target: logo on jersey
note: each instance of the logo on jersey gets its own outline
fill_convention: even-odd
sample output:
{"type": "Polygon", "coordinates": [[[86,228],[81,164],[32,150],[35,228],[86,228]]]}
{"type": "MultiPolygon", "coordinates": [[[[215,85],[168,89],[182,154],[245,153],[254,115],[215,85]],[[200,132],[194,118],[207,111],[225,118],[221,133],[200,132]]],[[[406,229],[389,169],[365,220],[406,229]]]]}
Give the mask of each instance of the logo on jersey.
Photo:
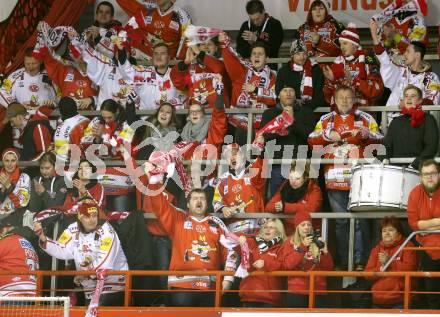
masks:
{"type": "Polygon", "coordinates": [[[33,85],[29,85],[29,87],[28,87],[31,92],[38,92],[39,90],[39,86],[35,84],[31,84],[33,85]]]}
{"type": "Polygon", "coordinates": [[[154,23],[154,27],[158,29],[165,28],[165,23],[162,21],[155,21],[154,23]]]}

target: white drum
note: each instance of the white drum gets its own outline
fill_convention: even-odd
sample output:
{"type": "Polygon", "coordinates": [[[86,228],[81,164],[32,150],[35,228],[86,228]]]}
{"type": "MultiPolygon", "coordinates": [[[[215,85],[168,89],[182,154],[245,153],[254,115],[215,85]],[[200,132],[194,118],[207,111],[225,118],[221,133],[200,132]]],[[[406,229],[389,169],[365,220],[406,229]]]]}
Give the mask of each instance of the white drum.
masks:
{"type": "Polygon", "coordinates": [[[369,211],[392,210],[406,210],[408,197],[412,189],[420,183],[419,174],[417,170],[397,166],[374,164],[372,165],[361,165],[353,168],[349,203],[348,208],[353,211],[369,211]]]}

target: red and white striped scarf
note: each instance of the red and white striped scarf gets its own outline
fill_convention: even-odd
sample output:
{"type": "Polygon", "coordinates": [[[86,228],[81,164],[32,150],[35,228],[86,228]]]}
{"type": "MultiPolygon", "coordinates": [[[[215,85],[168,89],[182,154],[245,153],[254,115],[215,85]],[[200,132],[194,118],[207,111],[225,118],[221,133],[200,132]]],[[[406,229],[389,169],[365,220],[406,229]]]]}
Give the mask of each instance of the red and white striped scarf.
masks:
{"type": "Polygon", "coordinates": [[[97,282],[96,287],[86,313],[85,317],[94,317],[98,316],[98,312],[99,300],[104,287],[104,284],[107,271],[106,269],[98,269],[96,272],[97,282]]]}
{"type": "Polygon", "coordinates": [[[306,63],[302,66],[295,64],[292,59],[291,66],[292,71],[304,72],[303,73],[303,74],[301,82],[301,99],[306,100],[311,100],[313,96],[313,91],[312,70],[312,66],[317,63],[313,60],[307,59],[306,63]]]}

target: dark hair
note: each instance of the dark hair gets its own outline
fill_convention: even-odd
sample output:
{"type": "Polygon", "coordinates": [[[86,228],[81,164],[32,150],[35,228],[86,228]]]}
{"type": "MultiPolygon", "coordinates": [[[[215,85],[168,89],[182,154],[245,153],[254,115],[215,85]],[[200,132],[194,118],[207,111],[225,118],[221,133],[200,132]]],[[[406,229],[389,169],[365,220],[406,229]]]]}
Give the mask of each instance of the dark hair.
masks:
{"type": "Polygon", "coordinates": [[[403,227],[399,219],[393,216],[387,216],[383,218],[380,223],[381,227],[381,231],[384,227],[389,226],[391,226],[395,228],[398,233],[402,235],[404,234],[403,229],[403,227]]]}
{"type": "Polygon", "coordinates": [[[115,121],[120,125],[122,125],[126,118],[125,114],[125,110],[119,103],[112,99],[106,99],[101,105],[100,111],[108,111],[114,114],[115,114],[115,121]]]}
{"type": "Polygon", "coordinates": [[[33,52],[34,48],[32,47],[27,47],[24,51],[24,56],[27,57],[33,57],[33,52]]]}
{"type": "Polygon", "coordinates": [[[421,57],[422,61],[423,60],[426,53],[426,46],[422,43],[418,41],[411,41],[410,45],[412,45],[415,52],[418,53],[416,52],[420,53],[421,57]]]}
{"type": "Polygon", "coordinates": [[[42,164],[47,162],[54,166],[55,166],[56,162],[56,155],[52,152],[47,152],[43,154],[39,160],[39,166],[43,165],[42,164]]]}
{"type": "Polygon", "coordinates": [[[411,90],[415,90],[417,93],[418,98],[421,99],[423,98],[423,94],[422,90],[418,87],[414,85],[411,84],[407,85],[404,89],[403,94],[407,93],[406,92],[406,91],[411,90]]]}
{"type": "Polygon", "coordinates": [[[263,2],[260,0],[251,0],[247,2],[246,7],[246,11],[249,15],[257,13],[262,13],[266,10],[265,9],[263,2]]]}
{"type": "Polygon", "coordinates": [[[265,52],[265,55],[268,56],[268,50],[267,46],[264,42],[260,41],[258,41],[256,42],[251,45],[250,51],[251,53],[254,48],[263,48],[265,52]]]}
{"type": "MultiPolygon", "coordinates": [[[[78,174],[80,165],[86,161],[91,168],[93,174],[97,172],[97,170],[96,166],[91,163],[91,162],[84,158],[82,159],[81,159],[78,165],[78,169],[75,173],[72,178],[72,180],[79,179],[79,175],[78,174]]],[[[86,185],[86,189],[89,189],[93,187],[97,184],[97,179],[90,179],[88,184],[86,185]]],[[[72,191],[74,197],[79,197],[79,193],[77,188],[73,186],[69,191],[72,191]]]]}
{"type": "Polygon", "coordinates": [[[115,10],[113,4],[108,1],[103,1],[101,2],[97,5],[96,12],[97,13],[99,9],[102,5],[110,7],[111,11],[111,15],[113,18],[115,10]]]}
{"type": "Polygon", "coordinates": [[[423,161],[422,161],[419,166],[419,170],[421,173],[422,168],[433,165],[435,166],[437,171],[440,172],[440,167],[438,163],[433,159],[428,159],[423,161]]]}
{"type": "Polygon", "coordinates": [[[319,6],[320,6],[324,7],[326,14],[325,12],[325,17],[324,21],[326,21],[329,17],[329,13],[326,6],[324,4],[321,0],[314,0],[310,6],[306,19],[306,23],[310,25],[310,24],[314,24],[313,18],[311,13],[313,9],[319,6]]]}
{"type": "Polygon", "coordinates": [[[189,202],[191,198],[193,193],[195,193],[204,194],[206,198],[206,192],[201,188],[195,188],[193,189],[188,193],[187,200],[189,202]]]}
{"type": "MultiPolygon", "coordinates": [[[[172,126],[177,127],[178,123],[178,121],[175,107],[171,104],[167,102],[165,102],[160,104],[155,113],[146,120],[151,123],[156,127],[159,125],[158,118],[160,110],[165,106],[169,106],[172,110],[171,118],[169,126],[172,126]]],[[[145,131],[144,135],[144,139],[145,139],[152,136],[152,130],[153,129],[148,126],[147,125],[145,131]]]]}
{"type": "Polygon", "coordinates": [[[153,52],[156,48],[161,47],[166,47],[167,49],[167,51],[169,51],[169,47],[166,43],[162,42],[160,42],[156,43],[153,47],[153,52]]]}

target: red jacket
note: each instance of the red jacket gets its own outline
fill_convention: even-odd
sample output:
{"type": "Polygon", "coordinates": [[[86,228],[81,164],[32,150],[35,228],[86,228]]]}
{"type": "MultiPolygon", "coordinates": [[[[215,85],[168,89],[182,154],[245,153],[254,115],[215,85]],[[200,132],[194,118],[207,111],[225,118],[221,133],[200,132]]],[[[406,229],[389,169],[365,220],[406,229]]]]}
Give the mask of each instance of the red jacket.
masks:
{"type": "MultiPolygon", "coordinates": [[[[407,212],[409,225],[414,231],[419,230],[418,223],[419,220],[427,220],[440,217],[440,189],[437,189],[431,198],[424,190],[423,185],[419,184],[411,192],[408,199],[407,212]]],[[[426,250],[426,253],[434,260],[440,259],[440,234],[430,234],[422,235],[418,234],[416,238],[419,243],[426,247],[439,247],[439,250],[426,250]]]]}
{"type": "MultiPolygon", "coordinates": [[[[322,193],[318,185],[312,180],[310,180],[307,191],[302,199],[294,203],[284,203],[283,208],[283,212],[286,214],[291,214],[293,218],[287,219],[283,219],[284,226],[286,231],[286,235],[292,235],[295,229],[294,221],[293,216],[298,212],[306,212],[311,213],[316,212],[320,210],[322,205],[322,193]]],[[[265,212],[276,213],[275,207],[275,203],[281,201],[281,189],[285,186],[290,186],[287,179],[278,189],[277,191],[270,201],[266,204],[265,208],[265,212]]],[[[320,219],[313,219],[313,227],[320,227],[319,222],[320,224],[320,219]]]]}
{"type": "MultiPolygon", "coordinates": [[[[280,306],[282,302],[282,293],[277,293],[272,291],[283,289],[283,278],[274,276],[248,276],[241,281],[240,286],[240,297],[242,302],[262,302],[271,304],[275,306],[280,306]],[[244,292],[246,291],[255,291],[253,292],[244,292]]],[[[267,272],[278,271],[282,269],[282,252],[283,247],[281,243],[273,246],[263,253],[260,253],[258,246],[254,238],[247,238],[247,242],[250,250],[250,255],[249,262],[251,266],[248,270],[248,272],[257,271],[263,271],[267,272]],[[264,267],[261,269],[255,269],[251,264],[260,259],[264,261],[264,267]]]]}
{"type": "MultiPolygon", "coordinates": [[[[333,261],[330,253],[325,254],[321,252],[320,262],[315,264],[311,260],[304,258],[308,251],[308,247],[306,247],[302,244],[297,248],[295,248],[291,241],[290,237],[283,245],[283,270],[304,271],[304,272],[313,271],[328,271],[333,269],[333,261]]],[[[288,278],[288,292],[296,294],[309,295],[309,277],[298,276],[296,277],[293,276],[288,278]]],[[[315,279],[314,290],[324,291],[327,289],[326,278],[325,276],[317,276],[315,279]]],[[[323,293],[318,293],[319,295],[323,293]]]]}
{"type": "MultiPolygon", "coordinates": [[[[378,278],[374,277],[368,277],[368,279],[375,281],[372,287],[373,295],[373,303],[377,305],[385,305],[385,306],[398,304],[403,302],[403,293],[397,293],[404,291],[404,277],[382,277],[378,278]],[[387,293],[377,291],[389,291],[387,293]]],[[[404,250],[395,258],[386,271],[392,272],[411,271],[416,271],[418,267],[418,257],[416,251],[408,250],[409,251],[404,250]]],[[[378,254],[381,252],[387,252],[391,256],[396,252],[405,239],[401,238],[392,245],[387,247],[381,241],[377,246],[372,249],[365,271],[380,272],[381,265],[378,259],[378,254]]],[[[410,247],[415,246],[410,242],[407,246],[410,247]]],[[[412,282],[412,289],[414,289],[414,282],[412,282]]]]}

